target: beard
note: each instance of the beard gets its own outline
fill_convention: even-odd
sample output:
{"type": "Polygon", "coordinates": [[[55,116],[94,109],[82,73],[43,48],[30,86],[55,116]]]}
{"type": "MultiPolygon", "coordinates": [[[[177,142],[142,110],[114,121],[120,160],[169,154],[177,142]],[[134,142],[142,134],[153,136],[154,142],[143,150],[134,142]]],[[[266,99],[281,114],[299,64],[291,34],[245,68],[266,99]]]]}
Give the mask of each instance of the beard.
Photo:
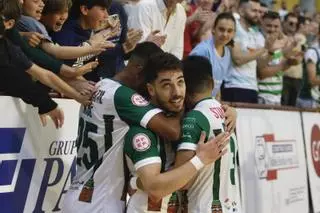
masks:
{"type": "Polygon", "coordinates": [[[246,15],[243,17],[247,23],[251,26],[255,26],[255,25],[259,24],[259,20],[256,21],[248,16],[249,15],[246,15]]]}

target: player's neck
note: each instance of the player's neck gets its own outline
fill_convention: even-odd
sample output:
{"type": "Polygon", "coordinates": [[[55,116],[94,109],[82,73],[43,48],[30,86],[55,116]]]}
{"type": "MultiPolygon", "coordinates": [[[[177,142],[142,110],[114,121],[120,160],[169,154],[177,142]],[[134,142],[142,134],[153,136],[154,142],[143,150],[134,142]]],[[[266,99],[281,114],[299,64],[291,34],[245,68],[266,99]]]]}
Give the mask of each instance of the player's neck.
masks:
{"type": "Polygon", "coordinates": [[[212,98],[212,91],[208,91],[201,93],[197,93],[192,96],[191,104],[194,106],[202,100],[209,98],[212,98]]]}
{"type": "Polygon", "coordinates": [[[120,83],[128,87],[133,89],[132,81],[133,82],[135,82],[135,78],[134,80],[133,77],[135,75],[128,75],[128,72],[124,70],[123,71],[116,74],[113,79],[117,81],[122,82],[120,83]]]}

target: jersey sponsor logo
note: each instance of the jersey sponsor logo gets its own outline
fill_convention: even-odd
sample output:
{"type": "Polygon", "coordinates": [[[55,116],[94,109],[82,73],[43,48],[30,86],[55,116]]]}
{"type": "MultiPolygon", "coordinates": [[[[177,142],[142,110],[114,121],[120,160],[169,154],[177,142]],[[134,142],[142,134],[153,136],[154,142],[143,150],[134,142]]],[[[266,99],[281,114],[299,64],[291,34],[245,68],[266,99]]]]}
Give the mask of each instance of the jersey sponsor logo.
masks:
{"type": "Polygon", "coordinates": [[[314,125],[312,129],[311,136],[311,149],[313,165],[316,173],[319,178],[320,176],[320,130],[318,125],[314,125]]]}
{"type": "Polygon", "coordinates": [[[151,140],[150,139],[146,134],[140,133],[141,134],[137,134],[133,139],[133,148],[138,151],[143,152],[141,151],[145,151],[150,148],[151,144],[151,140]]]}
{"type": "Polygon", "coordinates": [[[131,100],[134,105],[139,106],[145,106],[149,105],[149,102],[142,96],[136,93],[132,95],[131,100]]]}

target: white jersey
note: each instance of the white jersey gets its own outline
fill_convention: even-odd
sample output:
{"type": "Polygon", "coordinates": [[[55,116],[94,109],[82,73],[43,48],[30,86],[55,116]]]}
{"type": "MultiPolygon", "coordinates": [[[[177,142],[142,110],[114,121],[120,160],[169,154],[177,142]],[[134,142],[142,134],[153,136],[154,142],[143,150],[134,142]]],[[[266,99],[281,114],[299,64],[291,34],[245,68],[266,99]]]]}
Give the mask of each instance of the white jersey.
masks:
{"type": "MultiPolygon", "coordinates": [[[[156,134],[151,131],[140,126],[132,126],[128,132],[125,139],[125,143],[124,150],[128,166],[130,172],[133,176],[137,176],[137,171],[141,168],[148,165],[155,164],[161,164],[161,172],[165,172],[172,167],[175,159],[175,156],[172,145],[171,143],[162,141],[156,134]]],[[[156,203],[149,197],[147,193],[139,189],[130,197],[127,208],[127,213],[150,213],[154,212],[161,213],[176,212],[178,202],[176,194],[166,196],[156,203]]]]}
{"type": "Polygon", "coordinates": [[[123,197],[124,184],[123,147],[124,141],[124,137],[129,128],[128,124],[134,124],[146,127],[148,123],[153,116],[162,111],[159,109],[154,109],[143,97],[127,87],[117,82],[110,79],[104,79],[97,84],[98,89],[93,96],[92,101],[92,105],[87,107],[81,107],[78,133],[77,144],[77,171],[70,188],[65,197],[62,211],[66,213],[76,212],[81,213],[119,213],[124,212],[125,204],[123,197]]]}
{"type": "MultiPolygon", "coordinates": [[[[187,203],[188,213],[210,213],[214,212],[213,210],[222,208],[223,213],[240,213],[240,206],[238,193],[236,185],[235,166],[236,151],[237,147],[235,141],[231,139],[230,143],[228,146],[228,153],[214,163],[206,166],[200,170],[196,179],[192,186],[188,189],[187,196],[187,203]]],[[[213,137],[224,131],[224,111],[222,108],[220,103],[213,98],[208,98],[199,102],[192,111],[188,113],[183,122],[183,132],[182,141],[177,150],[191,150],[195,151],[197,146],[198,140],[202,131],[205,131],[208,138],[213,137]]]]}

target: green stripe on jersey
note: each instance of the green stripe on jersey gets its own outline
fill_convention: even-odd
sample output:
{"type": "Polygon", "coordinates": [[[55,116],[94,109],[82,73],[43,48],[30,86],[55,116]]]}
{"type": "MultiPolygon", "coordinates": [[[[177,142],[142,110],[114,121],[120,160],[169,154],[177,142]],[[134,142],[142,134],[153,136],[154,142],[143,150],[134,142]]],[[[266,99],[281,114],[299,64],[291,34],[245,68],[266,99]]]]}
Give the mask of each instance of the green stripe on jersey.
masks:
{"type": "Polygon", "coordinates": [[[215,162],[214,169],[214,175],[213,179],[214,177],[213,186],[213,200],[221,200],[219,199],[220,187],[220,178],[221,162],[221,158],[215,162]]]}

